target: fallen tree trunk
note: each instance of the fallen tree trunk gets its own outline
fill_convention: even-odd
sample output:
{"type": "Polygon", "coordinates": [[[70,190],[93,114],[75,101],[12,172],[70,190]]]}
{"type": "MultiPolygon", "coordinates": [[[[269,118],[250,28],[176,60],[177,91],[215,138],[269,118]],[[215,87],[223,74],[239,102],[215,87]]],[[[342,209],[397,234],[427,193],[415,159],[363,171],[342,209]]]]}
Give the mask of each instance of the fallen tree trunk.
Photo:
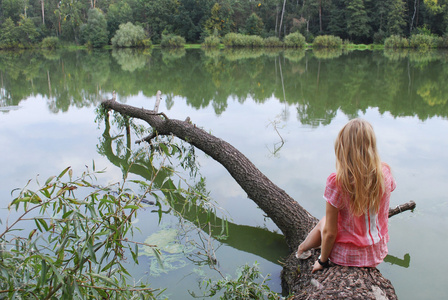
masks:
{"type": "MultiPolygon", "coordinates": [[[[385,279],[376,268],[361,268],[334,266],[321,272],[311,274],[312,265],[317,258],[319,250],[314,250],[314,254],[307,260],[298,260],[294,254],[298,246],[318,221],[282,189],[277,186],[258,170],[252,162],[238,150],[228,143],[208,133],[187,120],[183,121],[168,118],[165,114],[152,110],[143,109],[121,104],[112,99],[101,102],[104,109],[116,111],[124,115],[146,121],[153,129],[153,133],[142,141],[150,142],[156,136],[172,135],[193,145],[223,165],[247,194],[273,221],[282,232],[291,254],[286,258],[282,274],[283,287],[294,294],[293,299],[397,299],[393,286],[389,280],[385,279]]],[[[157,97],[160,101],[160,90],[157,97]]]]}

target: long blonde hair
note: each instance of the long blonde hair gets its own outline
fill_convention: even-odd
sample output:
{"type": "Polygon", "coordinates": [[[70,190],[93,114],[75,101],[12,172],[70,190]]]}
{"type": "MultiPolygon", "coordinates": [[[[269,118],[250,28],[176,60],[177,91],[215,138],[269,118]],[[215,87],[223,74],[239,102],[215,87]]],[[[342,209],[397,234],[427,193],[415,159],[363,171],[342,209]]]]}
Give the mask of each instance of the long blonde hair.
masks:
{"type": "Polygon", "coordinates": [[[361,119],[353,119],[344,126],[339,133],[335,143],[336,165],[336,177],[337,183],[343,191],[349,195],[350,200],[349,205],[351,211],[355,216],[359,216],[373,209],[377,214],[384,189],[384,184],[381,161],[377,151],[375,134],[370,123],[361,119]]]}

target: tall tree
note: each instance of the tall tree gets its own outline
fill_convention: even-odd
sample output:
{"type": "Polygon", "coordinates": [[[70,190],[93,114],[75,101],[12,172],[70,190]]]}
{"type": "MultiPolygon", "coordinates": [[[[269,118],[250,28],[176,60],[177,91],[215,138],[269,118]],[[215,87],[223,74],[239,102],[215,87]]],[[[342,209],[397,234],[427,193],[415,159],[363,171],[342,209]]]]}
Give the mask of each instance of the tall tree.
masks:
{"type": "Polygon", "coordinates": [[[14,45],[14,43],[16,43],[18,38],[16,28],[14,23],[12,19],[11,18],[7,18],[3,23],[1,26],[0,39],[0,46],[6,47],[10,47],[14,45]]]}
{"type": "Polygon", "coordinates": [[[135,21],[145,25],[144,27],[148,32],[151,39],[154,43],[159,43],[161,39],[162,32],[165,30],[172,33],[174,26],[174,16],[177,15],[179,8],[179,3],[174,0],[164,0],[154,1],[138,0],[136,6],[136,10],[134,13],[135,21]]]}
{"type": "Polygon", "coordinates": [[[368,22],[369,20],[365,8],[363,0],[347,0],[346,13],[347,29],[347,33],[354,42],[365,42],[369,39],[370,27],[368,22]]]}
{"type": "Polygon", "coordinates": [[[215,3],[212,8],[210,16],[205,23],[204,26],[205,31],[210,35],[216,30],[220,36],[223,26],[224,20],[222,20],[220,16],[221,6],[219,3],[215,3]]]}
{"type": "Polygon", "coordinates": [[[391,0],[389,7],[387,16],[387,20],[386,31],[388,35],[402,35],[404,28],[406,24],[405,17],[405,5],[403,0],[391,0]]]}
{"type": "Polygon", "coordinates": [[[348,38],[347,32],[346,27],[347,29],[347,22],[345,14],[345,4],[344,0],[333,0],[331,6],[329,19],[330,19],[328,26],[328,32],[333,35],[340,37],[344,39],[348,38]]]}
{"type": "Polygon", "coordinates": [[[285,10],[286,0],[284,0],[283,3],[281,15],[279,28],[279,32],[278,30],[279,35],[278,35],[280,39],[281,34],[281,30],[284,16],[285,10]]]}
{"type": "Polygon", "coordinates": [[[41,4],[41,12],[42,20],[42,24],[45,25],[45,2],[44,0],[40,0],[41,4]]]}
{"type": "Polygon", "coordinates": [[[17,23],[20,19],[20,15],[23,11],[23,1],[19,0],[2,0],[1,3],[1,7],[0,11],[3,18],[4,19],[11,18],[11,20],[15,23],[17,23]]]}
{"type": "Polygon", "coordinates": [[[61,37],[63,39],[70,41],[74,41],[78,43],[80,27],[86,21],[85,18],[89,5],[79,0],[60,0],[54,14],[58,17],[58,33],[61,37]]]}
{"type": "Polygon", "coordinates": [[[262,20],[256,13],[252,13],[248,19],[247,18],[246,27],[246,34],[251,35],[261,35],[264,27],[264,25],[262,20]]]}
{"type": "Polygon", "coordinates": [[[18,29],[18,37],[20,42],[24,45],[28,45],[33,44],[36,40],[38,36],[38,33],[35,26],[34,22],[29,18],[23,17],[18,24],[17,31],[18,29]]]}
{"type": "Polygon", "coordinates": [[[107,9],[106,19],[107,21],[107,27],[109,34],[109,38],[113,37],[121,24],[125,24],[129,22],[135,22],[131,5],[126,1],[119,1],[115,3],[111,3],[107,9]]]}
{"type": "Polygon", "coordinates": [[[88,11],[88,19],[87,26],[84,27],[83,34],[85,41],[90,43],[94,48],[104,47],[108,42],[108,38],[107,23],[106,19],[104,15],[98,8],[93,8],[88,11]]]}

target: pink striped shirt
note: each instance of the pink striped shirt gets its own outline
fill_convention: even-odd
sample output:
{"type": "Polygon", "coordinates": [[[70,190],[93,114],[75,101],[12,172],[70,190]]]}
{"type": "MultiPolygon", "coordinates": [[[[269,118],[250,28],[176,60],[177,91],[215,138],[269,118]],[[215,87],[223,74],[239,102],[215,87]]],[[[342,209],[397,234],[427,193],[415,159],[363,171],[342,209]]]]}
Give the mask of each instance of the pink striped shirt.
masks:
{"type": "Polygon", "coordinates": [[[396,184],[389,167],[383,163],[383,172],[385,183],[385,191],[380,203],[378,214],[372,211],[363,215],[358,217],[351,214],[349,207],[349,196],[341,192],[336,183],[336,174],[332,173],[327,180],[324,196],[327,202],[338,209],[338,233],[329,259],[336,264],[347,266],[368,267],[374,267],[381,263],[387,254],[387,243],[389,239],[388,230],[388,215],[391,192],[395,189],[396,184]]]}

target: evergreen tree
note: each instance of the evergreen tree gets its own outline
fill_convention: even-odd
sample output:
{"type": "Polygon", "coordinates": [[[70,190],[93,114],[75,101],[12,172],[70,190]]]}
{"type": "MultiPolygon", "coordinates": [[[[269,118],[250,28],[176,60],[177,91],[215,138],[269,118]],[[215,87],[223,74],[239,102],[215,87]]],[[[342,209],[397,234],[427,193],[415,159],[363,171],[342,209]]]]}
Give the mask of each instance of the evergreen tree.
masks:
{"type": "Polygon", "coordinates": [[[17,33],[16,28],[12,19],[11,18],[7,18],[1,27],[0,38],[0,46],[3,47],[12,47],[17,41],[17,33]]]}
{"type": "Polygon", "coordinates": [[[405,8],[403,0],[391,0],[387,17],[387,26],[386,31],[388,35],[388,36],[395,35],[399,35],[399,36],[403,35],[403,29],[406,24],[405,17],[405,8]]]}
{"type": "Polygon", "coordinates": [[[39,34],[38,33],[34,23],[30,18],[23,18],[18,24],[17,30],[17,34],[20,42],[25,45],[34,44],[32,43],[36,42],[39,34]]]}
{"type": "Polygon", "coordinates": [[[84,40],[92,45],[92,47],[97,48],[104,46],[108,43],[108,37],[107,24],[106,19],[104,15],[99,9],[94,8],[89,10],[88,15],[88,20],[87,25],[84,29],[82,34],[84,38],[84,40]]]}
{"type": "Polygon", "coordinates": [[[217,3],[215,3],[212,8],[211,10],[211,14],[210,16],[205,23],[204,26],[205,31],[210,35],[216,30],[219,32],[217,33],[221,32],[222,28],[222,24],[224,20],[221,19],[220,15],[221,5],[217,3]]]}
{"type": "Polygon", "coordinates": [[[248,19],[247,18],[246,27],[246,34],[251,35],[261,35],[262,32],[264,28],[264,25],[262,20],[256,13],[252,13],[248,19]]]}
{"type": "Polygon", "coordinates": [[[347,0],[346,12],[347,28],[347,33],[354,42],[366,42],[369,37],[370,30],[369,21],[365,8],[363,0],[347,0]]]}
{"type": "Polygon", "coordinates": [[[340,37],[340,38],[344,39],[348,38],[348,35],[346,34],[347,30],[346,31],[347,22],[344,11],[345,11],[345,7],[344,0],[333,0],[330,10],[330,15],[329,19],[330,19],[328,26],[328,32],[332,35],[340,37]]]}

